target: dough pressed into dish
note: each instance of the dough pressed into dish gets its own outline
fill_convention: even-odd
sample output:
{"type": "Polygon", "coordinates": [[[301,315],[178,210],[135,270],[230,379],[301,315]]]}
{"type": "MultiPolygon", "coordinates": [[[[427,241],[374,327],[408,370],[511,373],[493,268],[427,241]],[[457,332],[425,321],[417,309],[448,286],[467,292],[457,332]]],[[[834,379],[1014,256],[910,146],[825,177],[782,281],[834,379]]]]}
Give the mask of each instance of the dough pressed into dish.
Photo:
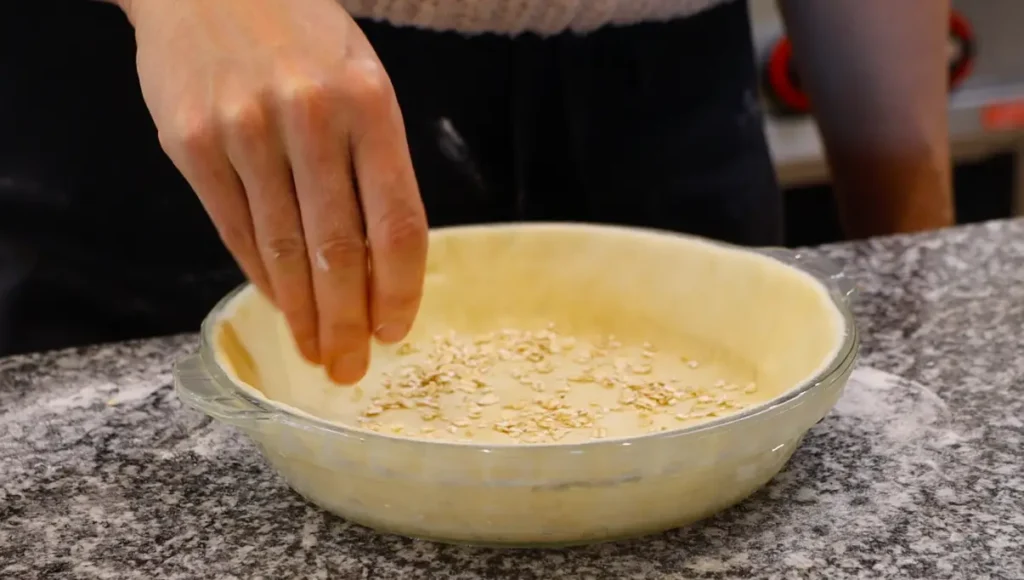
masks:
{"type": "Polygon", "coordinates": [[[612,227],[554,224],[462,227],[432,232],[423,302],[408,341],[396,346],[373,345],[370,371],[356,387],[332,385],[322,370],[301,360],[282,316],[257,292],[249,290],[236,297],[217,326],[215,348],[221,364],[254,394],[287,408],[348,427],[403,438],[495,445],[561,444],[632,437],[690,427],[767,402],[819,374],[834,355],[843,338],[843,321],[824,287],[808,275],[764,255],[682,236],[612,227]]]}

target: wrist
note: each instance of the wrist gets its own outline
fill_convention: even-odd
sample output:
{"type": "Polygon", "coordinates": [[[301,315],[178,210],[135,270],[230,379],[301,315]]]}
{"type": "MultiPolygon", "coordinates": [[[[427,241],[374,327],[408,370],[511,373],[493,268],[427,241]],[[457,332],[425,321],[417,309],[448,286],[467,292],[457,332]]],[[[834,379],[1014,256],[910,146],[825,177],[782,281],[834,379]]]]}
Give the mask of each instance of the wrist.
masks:
{"type": "Polygon", "coordinates": [[[943,155],[895,155],[889,154],[835,155],[832,160],[834,184],[847,234],[854,238],[936,229],[952,225],[955,221],[950,163],[947,153],[943,155]]]}

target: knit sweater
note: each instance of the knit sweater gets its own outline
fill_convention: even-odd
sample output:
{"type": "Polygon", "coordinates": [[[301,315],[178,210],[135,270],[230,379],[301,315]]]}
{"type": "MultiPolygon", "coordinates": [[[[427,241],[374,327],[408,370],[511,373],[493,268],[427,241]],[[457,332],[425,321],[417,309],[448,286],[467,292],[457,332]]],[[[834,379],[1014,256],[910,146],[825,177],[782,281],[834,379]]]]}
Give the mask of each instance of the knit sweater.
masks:
{"type": "Polygon", "coordinates": [[[469,34],[489,32],[513,35],[526,32],[550,35],[565,31],[588,32],[608,24],[627,24],[648,21],[659,21],[688,16],[729,0],[338,0],[354,16],[389,22],[399,26],[410,26],[438,30],[452,30],[469,34]]]}

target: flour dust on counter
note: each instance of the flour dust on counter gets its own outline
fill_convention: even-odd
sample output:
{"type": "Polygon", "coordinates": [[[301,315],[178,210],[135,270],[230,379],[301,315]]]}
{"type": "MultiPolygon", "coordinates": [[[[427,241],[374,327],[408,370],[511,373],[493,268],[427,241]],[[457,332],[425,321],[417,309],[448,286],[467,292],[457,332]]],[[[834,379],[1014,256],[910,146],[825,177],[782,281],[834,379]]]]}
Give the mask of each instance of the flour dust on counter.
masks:
{"type": "MultiPolygon", "coordinates": [[[[898,524],[923,500],[938,498],[954,501],[956,493],[949,483],[956,476],[954,465],[971,460],[962,446],[965,437],[954,428],[948,408],[939,396],[920,384],[877,369],[863,367],[856,370],[833,413],[808,435],[808,444],[814,451],[796,461],[793,467],[779,475],[762,499],[777,503],[787,517],[774,522],[767,536],[780,539],[809,522],[823,535],[822,544],[808,538],[803,548],[786,555],[787,566],[795,569],[811,570],[826,566],[830,560],[814,554],[830,553],[839,558],[848,550],[870,549],[885,538],[873,536],[872,530],[898,524]],[[819,454],[818,449],[831,449],[829,454],[819,454]]],[[[941,523],[939,528],[911,533],[914,545],[927,552],[934,543],[931,533],[942,534],[941,523]]],[[[936,560],[935,565],[946,573],[955,572],[953,565],[936,560]]]]}

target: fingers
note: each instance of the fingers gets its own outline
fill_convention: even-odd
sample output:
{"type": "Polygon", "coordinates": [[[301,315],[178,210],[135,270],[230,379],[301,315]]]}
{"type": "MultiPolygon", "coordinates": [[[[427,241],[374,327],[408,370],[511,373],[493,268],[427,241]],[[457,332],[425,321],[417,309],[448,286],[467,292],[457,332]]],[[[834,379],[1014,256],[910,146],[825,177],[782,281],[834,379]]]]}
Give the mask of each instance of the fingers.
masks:
{"type": "Polygon", "coordinates": [[[353,162],[358,181],[362,211],[366,228],[372,265],[370,291],[371,325],[378,339],[389,344],[403,339],[411,327],[420,303],[424,275],[427,246],[427,222],[408,149],[401,114],[389,81],[380,67],[361,61],[353,61],[348,79],[348,95],[359,115],[353,118],[350,127],[353,162]]]}
{"type": "Polygon", "coordinates": [[[287,319],[297,345],[303,356],[313,363],[321,362],[318,328],[318,316],[299,207],[294,190],[291,169],[277,133],[274,119],[261,99],[250,96],[240,96],[226,100],[221,117],[225,148],[246,191],[256,245],[273,293],[275,303],[287,319]]]}
{"type": "Polygon", "coordinates": [[[178,108],[186,113],[168,128],[159,122],[163,146],[199,195],[226,244],[252,282],[281,308],[306,359],[323,364],[332,379],[345,385],[359,381],[368,367],[371,332],[384,342],[399,341],[408,333],[419,305],[425,268],[427,225],[407,147],[401,115],[389,80],[376,60],[347,60],[332,77],[292,74],[280,78],[265,91],[234,90],[223,82],[213,113],[178,108]]]}
{"type": "Polygon", "coordinates": [[[351,384],[361,379],[368,365],[370,329],[367,294],[368,259],[361,214],[354,189],[346,133],[338,128],[339,91],[320,83],[292,80],[283,93],[280,114],[288,156],[290,160],[304,229],[318,314],[321,359],[330,377],[338,383],[351,384]]]}
{"type": "Polygon", "coordinates": [[[273,290],[255,241],[249,206],[242,183],[224,152],[221,144],[217,125],[205,111],[184,107],[175,119],[160,129],[159,136],[162,147],[199,197],[227,248],[235,258],[246,277],[266,295],[273,299],[273,290]]]}

